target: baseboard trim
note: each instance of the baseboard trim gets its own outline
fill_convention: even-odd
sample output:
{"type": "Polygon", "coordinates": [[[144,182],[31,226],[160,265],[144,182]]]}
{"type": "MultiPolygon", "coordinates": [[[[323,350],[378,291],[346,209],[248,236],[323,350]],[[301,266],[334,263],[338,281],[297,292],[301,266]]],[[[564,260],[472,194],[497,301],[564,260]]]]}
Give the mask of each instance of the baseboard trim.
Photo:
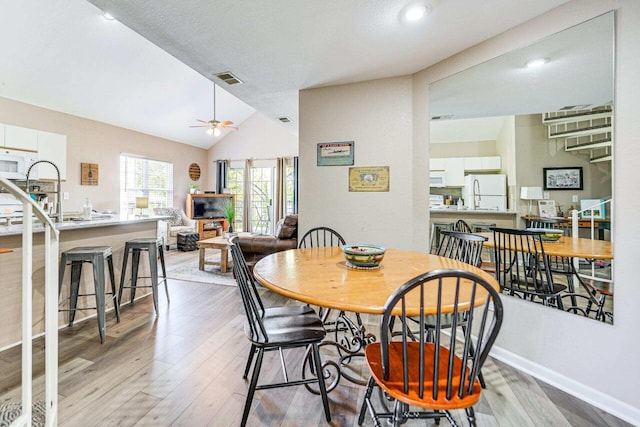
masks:
{"type": "Polygon", "coordinates": [[[494,358],[546,383],[607,412],[621,419],[634,425],[640,425],[640,408],[636,408],[597,390],[576,381],[546,367],[533,362],[514,353],[494,345],[491,351],[490,355],[494,358]]]}

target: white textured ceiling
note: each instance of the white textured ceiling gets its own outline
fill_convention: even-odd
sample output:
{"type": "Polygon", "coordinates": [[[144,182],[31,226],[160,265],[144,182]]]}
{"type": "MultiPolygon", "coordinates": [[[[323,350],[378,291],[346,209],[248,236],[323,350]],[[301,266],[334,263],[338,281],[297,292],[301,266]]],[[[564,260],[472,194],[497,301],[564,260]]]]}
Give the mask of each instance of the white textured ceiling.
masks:
{"type": "Polygon", "coordinates": [[[297,102],[299,89],[359,81],[413,73],[530,19],[567,1],[563,0],[522,1],[515,6],[512,0],[321,0],[273,0],[269,1],[207,0],[92,0],[91,4],[82,0],[0,0],[0,50],[3,56],[0,67],[0,96],[18,100],[206,148],[216,141],[200,130],[187,128],[196,119],[212,119],[211,84],[207,82],[216,72],[231,71],[244,81],[243,85],[222,87],[244,102],[231,99],[218,91],[217,118],[236,122],[242,132],[242,122],[256,109],[273,118],[287,116],[295,120],[286,127],[297,134],[297,102]],[[400,20],[401,11],[409,4],[418,1],[428,3],[432,12],[419,24],[405,25],[400,20]],[[98,9],[107,10],[119,20],[110,22],[103,20],[98,9]]]}

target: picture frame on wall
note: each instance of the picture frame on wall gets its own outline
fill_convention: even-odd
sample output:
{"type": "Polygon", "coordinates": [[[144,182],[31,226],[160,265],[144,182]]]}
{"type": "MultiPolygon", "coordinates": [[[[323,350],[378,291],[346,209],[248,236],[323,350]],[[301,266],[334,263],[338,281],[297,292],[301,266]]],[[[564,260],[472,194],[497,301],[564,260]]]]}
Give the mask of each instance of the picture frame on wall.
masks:
{"type": "Polygon", "coordinates": [[[342,142],[318,143],[317,146],[317,166],[350,166],[354,165],[354,141],[344,141],[342,142]]]}
{"type": "Polygon", "coordinates": [[[543,178],[544,190],[583,190],[583,167],[552,167],[550,168],[543,168],[543,178]]]}

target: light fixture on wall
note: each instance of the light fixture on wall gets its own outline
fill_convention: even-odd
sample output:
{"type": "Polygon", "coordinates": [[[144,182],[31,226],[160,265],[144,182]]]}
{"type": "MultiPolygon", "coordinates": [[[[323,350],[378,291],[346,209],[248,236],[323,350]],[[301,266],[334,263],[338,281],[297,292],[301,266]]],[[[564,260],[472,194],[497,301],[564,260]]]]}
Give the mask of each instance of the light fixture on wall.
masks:
{"type": "Polygon", "coordinates": [[[543,199],[542,188],[540,187],[521,187],[521,194],[520,198],[523,200],[528,200],[529,204],[528,215],[531,216],[532,204],[532,200],[539,200],[543,199]]]}

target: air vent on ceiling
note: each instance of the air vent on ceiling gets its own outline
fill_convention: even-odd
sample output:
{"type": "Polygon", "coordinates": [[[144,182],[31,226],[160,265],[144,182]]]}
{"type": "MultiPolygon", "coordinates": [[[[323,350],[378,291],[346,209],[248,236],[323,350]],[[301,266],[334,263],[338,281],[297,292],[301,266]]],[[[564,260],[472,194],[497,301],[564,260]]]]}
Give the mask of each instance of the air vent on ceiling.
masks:
{"type": "Polygon", "coordinates": [[[452,118],[454,116],[452,115],[444,115],[440,116],[433,116],[432,115],[431,120],[448,120],[452,118]]]}
{"type": "Polygon", "coordinates": [[[220,73],[216,74],[216,78],[217,77],[229,85],[242,84],[243,82],[237,77],[230,72],[222,72],[224,73],[220,73]]]}
{"type": "Polygon", "coordinates": [[[283,123],[291,123],[292,121],[293,120],[289,117],[280,117],[277,119],[283,123]]]}

